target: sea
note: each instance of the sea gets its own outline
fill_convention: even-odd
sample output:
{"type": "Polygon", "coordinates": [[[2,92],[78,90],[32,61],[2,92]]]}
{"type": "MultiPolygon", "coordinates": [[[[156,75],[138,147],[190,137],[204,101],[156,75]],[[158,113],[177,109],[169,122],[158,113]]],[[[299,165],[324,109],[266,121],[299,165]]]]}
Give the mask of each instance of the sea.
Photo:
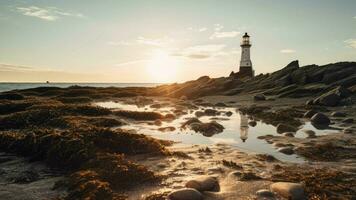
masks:
{"type": "Polygon", "coordinates": [[[2,92],[20,89],[26,89],[40,87],[55,87],[66,88],[72,86],[80,86],[101,87],[154,87],[162,84],[160,83],[6,83],[2,82],[4,83],[0,83],[0,92],[2,92]]]}

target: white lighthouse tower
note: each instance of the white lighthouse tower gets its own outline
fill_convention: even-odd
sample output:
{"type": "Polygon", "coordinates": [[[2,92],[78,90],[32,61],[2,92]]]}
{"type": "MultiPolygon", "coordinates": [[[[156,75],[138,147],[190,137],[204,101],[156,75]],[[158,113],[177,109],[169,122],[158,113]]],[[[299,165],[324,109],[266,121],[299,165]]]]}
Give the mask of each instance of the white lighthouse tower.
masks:
{"type": "Polygon", "coordinates": [[[238,75],[238,77],[252,77],[254,76],[254,72],[252,68],[252,63],[250,57],[250,47],[251,49],[250,36],[246,33],[245,33],[242,38],[241,47],[241,54],[240,67],[238,75]]]}

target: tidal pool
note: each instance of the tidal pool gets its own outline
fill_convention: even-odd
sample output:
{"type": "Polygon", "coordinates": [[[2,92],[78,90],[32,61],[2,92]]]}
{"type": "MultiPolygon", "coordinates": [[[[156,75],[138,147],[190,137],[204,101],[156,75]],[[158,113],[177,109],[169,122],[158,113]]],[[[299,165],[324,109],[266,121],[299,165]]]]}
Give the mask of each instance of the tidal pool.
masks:
{"type": "MultiPolygon", "coordinates": [[[[170,140],[180,143],[177,145],[210,145],[220,143],[228,144],[250,153],[269,154],[274,156],[279,160],[291,162],[305,162],[304,158],[294,155],[288,155],[278,152],[277,148],[263,140],[256,138],[267,134],[274,135],[279,135],[276,131],[276,127],[269,124],[264,123],[260,121],[255,121],[257,122],[256,126],[251,126],[247,123],[250,121],[249,116],[242,114],[235,109],[237,108],[227,107],[220,108],[214,107],[208,107],[198,106],[198,108],[194,110],[188,109],[186,114],[184,114],[171,121],[162,121],[162,125],[158,126],[151,123],[143,122],[137,122],[122,126],[119,128],[134,130],[140,133],[148,135],[159,139],[170,140]],[[225,127],[224,131],[211,137],[207,137],[200,133],[197,133],[189,129],[181,129],[181,125],[190,118],[195,117],[195,112],[199,111],[203,111],[206,109],[214,109],[220,112],[220,115],[214,116],[205,116],[199,117],[199,121],[206,122],[216,121],[225,127]],[[166,127],[174,127],[176,130],[161,131],[157,129],[166,127]],[[232,112],[231,116],[226,115],[228,111],[232,112]]],[[[116,110],[145,111],[154,111],[163,114],[171,113],[175,109],[174,105],[170,105],[159,108],[153,108],[149,105],[139,106],[131,104],[126,104],[122,102],[111,102],[97,102],[96,105],[116,110]]],[[[296,132],[295,137],[304,138],[307,136],[302,130],[311,130],[315,131],[316,135],[323,135],[336,131],[332,130],[318,130],[309,122],[305,122],[305,124],[296,132]]]]}

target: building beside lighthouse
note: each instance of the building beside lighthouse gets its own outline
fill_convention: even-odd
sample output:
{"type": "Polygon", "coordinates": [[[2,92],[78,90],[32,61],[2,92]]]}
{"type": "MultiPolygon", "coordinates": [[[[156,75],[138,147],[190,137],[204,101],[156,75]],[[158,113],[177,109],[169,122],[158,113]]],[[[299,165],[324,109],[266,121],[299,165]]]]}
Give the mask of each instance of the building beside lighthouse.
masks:
{"type": "Polygon", "coordinates": [[[241,45],[241,57],[240,61],[239,72],[235,73],[233,73],[229,76],[233,76],[238,78],[253,77],[254,75],[254,71],[252,67],[252,64],[250,56],[250,47],[251,49],[250,36],[246,33],[245,33],[242,38],[241,45]]]}

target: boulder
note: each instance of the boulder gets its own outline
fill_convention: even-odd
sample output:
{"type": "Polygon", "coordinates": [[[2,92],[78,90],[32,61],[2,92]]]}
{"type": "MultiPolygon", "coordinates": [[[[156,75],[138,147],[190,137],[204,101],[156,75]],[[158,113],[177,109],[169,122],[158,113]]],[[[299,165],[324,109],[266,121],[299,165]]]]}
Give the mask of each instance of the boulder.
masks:
{"type": "Polygon", "coordinates": [[[343,131],[343,133],[348,134],[352,134],[353,133],[353,129],[351,128],[345,128],[343,131]]]}
{"type": "Polygon", "coordinates": [[[271,184],[270,188],[272,192],[274,192],[283,197],[287,199],[294,200],[306,200],[307,198],[302,184],[297,183],[285,182],[277,182],[272,184],[271,184]]]}
{"type": "Polygon", "coordinates": [[[332,112],[331,115],[333,117],[345,117],[346,115],[346,114],[342,112],[339,112],[335,111],[337,112],[332,112]]]}
{"type": "Polygon", "coordinates": [[[330,120],[328,116],[327,118],[327,116],[323,114],[318,112],[319,113],[317,113],[311,118],[311,122],[314,124],[319,125],[328,125],[330,124],[330,120]]]}
{"type": "Polygon", "coordinates": [[[213,106],[220,107],[226,107],[228,106],[224,103],[220,102],[218,103],[217,103],[213,106]]]}
{"type": "Polygon", "coordinates": [[[307,102],[306,100],[306,105],[313,105],[313,100],[308,100],[307,102]]]}
{"type": "Polygon", "coordinates": [[[170,200],[203,200],[203,197],[201,193],[195,189],[189,188],[185,188],[183,189],[177,190],[172,192],[168,194],[167,199],[170,200]]]}
{"type": "Polygon", "coordinates": [[[294,154],[294,151],[292,147],[280,147],[282,148],[278,148],[277,151],[285,154],[290,155],[294,154]]]}
{"type": "Polygon", "coordinates": [[[297,128],[292,126],[280,123],[280,124],[277,125],[277,133],[292,132],[296,132],[297,130],[297,128]]]}
{"type": "Polygon", "coordinates": [[[189,181],[184,185],[188,188],[192,188],[197,190],[201,192],[206,191],[211,191],[216,192],[220,191],[220,188],[218,180],[214,177],[208,176],[202,176],[195,179],[189,181]]]}
{"type": "Polygon", "coordinates": [[[262,101],[266,100],[266,97],[262,94],[258,94],[254,96],[254,100],[257,101],[262,101]]]}
{"type": "Polygon", "coordinates": [[[303,116],[305,118],[310,118],[315,114],[318,112],[314,110],[310,110],[306,112],[305,112],[303,116]]]}
{"type": "Polygon", "coordinates": [[[315,99],[313,103],[316,104],[327,106],[337,106],[339,103],[341,99],[337,94],[333,93],[329,93],[325,94],[316,99],[315,99]]]}

